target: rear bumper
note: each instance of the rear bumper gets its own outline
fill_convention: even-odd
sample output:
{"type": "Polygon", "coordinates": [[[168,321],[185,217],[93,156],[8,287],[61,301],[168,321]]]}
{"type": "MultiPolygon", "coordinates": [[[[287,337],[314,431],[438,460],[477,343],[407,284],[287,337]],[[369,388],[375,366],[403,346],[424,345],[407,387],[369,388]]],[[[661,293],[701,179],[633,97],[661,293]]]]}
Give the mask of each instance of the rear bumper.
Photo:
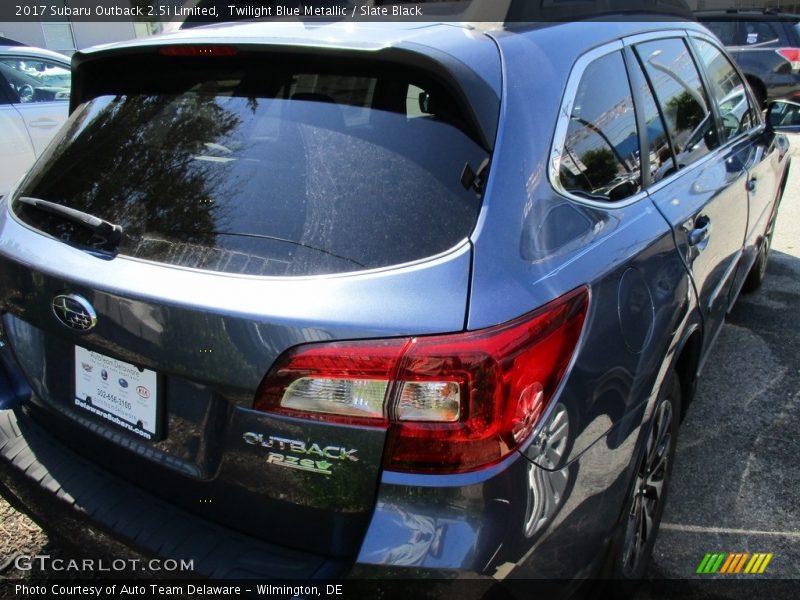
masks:
{"type": "Polygon", "coordinates": [[[0,493],[31,516],[63,544],[79,547],[84,554],[127,559],[160,557],[193,562],[193,573],[171,573],[170,576],[197,576],[221,579],[303,580],[336,577],[341,571],[341,566],[322,557],[275,546],[214,524],[185,512],[96,467],[55,440],[22,409],[0,411],[0,493]]]}

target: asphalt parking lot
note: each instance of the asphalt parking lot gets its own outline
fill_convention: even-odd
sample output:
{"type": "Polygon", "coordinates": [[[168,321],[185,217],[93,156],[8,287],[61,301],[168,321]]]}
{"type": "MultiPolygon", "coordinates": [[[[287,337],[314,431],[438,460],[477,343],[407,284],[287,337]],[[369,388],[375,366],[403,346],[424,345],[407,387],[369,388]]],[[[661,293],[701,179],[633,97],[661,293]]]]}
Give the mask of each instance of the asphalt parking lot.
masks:
{"type": "MultiPolygon", "coordinates": [[[[740,298],[729,319],[706,366],[698,392],[681,429],[671,489],[649,576],[654,584],[637,595],[640,600],[666,597],[658,590],[662,580],[685,580],[681,597],[758,598],[749,587],[728,587],[724,593],[691,594],[710,578],[782,580],[787,586],[770,595],[772,599],[787,597],[780,591],[797,590],[800,579],[800,380],[800,323],[796,315],[800,305],[800,166],[799,139],[794,139],[795,159],[778,220],[766,282],[760,291],[740,298]],[[696,570],[707,553],[740,553],[773,553],[766,572],[760,575],[696,575],[696,570]]],[[[16,554],[57,553],[44,534],[0,499],[0,529],[3,539],[0,555],[0,576],[17,577],[10,562],[16,554]]]]}
{"type": "MultiPolygon", "coordinates": [[[[800,575],[800,390],[800,178],[800,135],[793,139],[794,163],[779,214],[766,281],[759,291],[739,298],[705,367],[697,394],[680,431],[672,484],[649,575],[653,579],[693,578],[699,588],[707,578],[747,578],[792,579],[785,584],[797,592],[800,575]],[[773,553],[764,575],[697,575],[696,570],[707,553],[741,553],[773,553]]],[[[732,585],[725,597],[739,597],[732,585]]],[[[743,594],[752,592],[751,588],[742,588],[743,594]]]]}

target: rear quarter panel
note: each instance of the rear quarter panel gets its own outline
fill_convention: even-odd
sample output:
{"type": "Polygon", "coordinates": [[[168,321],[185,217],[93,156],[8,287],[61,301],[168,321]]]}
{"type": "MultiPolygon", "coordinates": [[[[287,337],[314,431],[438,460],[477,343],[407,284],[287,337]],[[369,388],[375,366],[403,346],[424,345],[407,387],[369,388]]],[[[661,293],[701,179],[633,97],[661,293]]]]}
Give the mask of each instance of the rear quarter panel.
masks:
{"type": "Polygon", "coordinates": [[[570,407],[572,447],[563,460],[566,464],[607,433],[627,415],[655,393],[663,376],[664,364],[680,332],[689,322],[695,300],[687,271],[675,249],[669,226],[646,196],[628,206],[592,207],[559,196],[553,189],[547,175],[551,143],[567,77],[577,56],[560,51],[564,35],[597,36],[597,46],[608,37],[608,24],[570,24],[568,32],[559,28],[536,32],[536,37],[510,33],[498,39],[504,59],[504,98],[499,137],[483,211],[473,241],[475,250],[468,323],[470,329],[488,326],[519,316],[583,284],[591,287],[590,310],[574,364],[556,400],[570,407]]]}

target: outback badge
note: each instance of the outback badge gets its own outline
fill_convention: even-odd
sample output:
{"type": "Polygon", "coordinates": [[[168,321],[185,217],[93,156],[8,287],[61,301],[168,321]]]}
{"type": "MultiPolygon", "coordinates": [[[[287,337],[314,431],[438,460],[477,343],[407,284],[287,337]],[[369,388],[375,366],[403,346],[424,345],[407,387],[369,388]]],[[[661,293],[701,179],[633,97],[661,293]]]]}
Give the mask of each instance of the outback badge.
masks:
{"type": "Polygon", "coordinates": [[[347,461],[358,462],[357,449],[350,449],[340,446],[321,446],[316,443],[311,443],[274,436],[250,432],[245,432],[242,437],[247,444],[261,446],[270,450],[267,457],[267,463],[282,467],[305,471],[328,476],[332,473],[331,468],[338,462],[347,461]]]}
{"type": "Polygon", "coordinates": [[[91,304],[84,298],[75,294],[62,294],[54,297],[51,303],[52,310],[59,322],[73,330],[81,332],[85,332],[95,327],[97,320],[97,315],[91,304]]]}

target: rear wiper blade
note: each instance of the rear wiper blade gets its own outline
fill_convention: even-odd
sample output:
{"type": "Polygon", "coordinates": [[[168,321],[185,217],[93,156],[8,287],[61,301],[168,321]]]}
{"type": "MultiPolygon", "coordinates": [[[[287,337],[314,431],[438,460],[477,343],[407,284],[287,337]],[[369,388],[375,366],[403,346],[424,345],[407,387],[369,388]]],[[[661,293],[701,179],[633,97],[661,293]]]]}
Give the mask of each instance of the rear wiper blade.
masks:
{"type": "Polygon", "coordinates": [[[121,239],[123,232],[122,226],[110,222],[85,212],[59,204],[41,199],[29,197],[18,197],[17,200],[27,205],[61,217],[84,227],[107,240],[111,244],[116,245],[121,239]]]}

